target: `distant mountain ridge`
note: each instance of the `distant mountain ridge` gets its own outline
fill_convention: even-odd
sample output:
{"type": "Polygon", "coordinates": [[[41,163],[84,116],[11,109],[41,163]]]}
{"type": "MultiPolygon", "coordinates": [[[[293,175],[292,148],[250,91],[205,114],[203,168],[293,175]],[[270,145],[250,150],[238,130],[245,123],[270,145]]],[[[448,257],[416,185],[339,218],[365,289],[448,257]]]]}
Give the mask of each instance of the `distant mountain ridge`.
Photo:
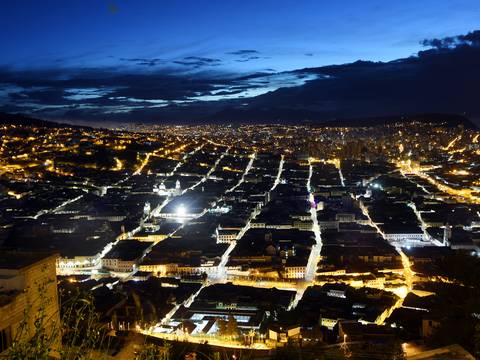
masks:
{"type": "Polygon", "coordinates": [[[32,117],[31,116],[19,113],[16,114],[0,112],[0,124],[20,125],[25,126],[33,126],[51,128],[61,128],[65,127],[78,128],[86,128],[88,127],[74,125],[63,123],[47,120],[43,120],[32,117]]]}
{"type": "Polygon", "coordinates": [[[52,127],[52,128],[61,126],[60,124],[50,121],[42,120],[31,117],[27,115],[21,114],[13,114],[0,112],[0,124],[9,124],[18,125],[31,126],[48,127],[52,127]]]}
{"type": "Polygon", "coordinates": [[[337,126],[342,127],[358,127],[379,126],[402,122],[415,122],[436,124],[448,127],[464,126],[465,128],[472,129],[477,129],[477,126],[464,116],[453,114],[412,114],[414,115],[400,116],[391,116],[369,117],[363,118],[339,119],[325,122],[319,125],[325,127],[333,127],[337,126]]]}
{"type": "Polygon", "coordinates": [[[228,123],[251,124],[264,124],[268,123],[313,125],[319,127],[361,127],[378,126],[395,123],[404,122],[413,122],[415,121],[425,123],[443,124],[448,127],[454,127],[462,124],[466,128],[475,129],[478,127],[467,118],[463,116],[455,114],[437,114],[433,113],[427,114],[395,115],[368,117],[342,118],[327,120],[322,112],[311,111],[302,109],[262,108],[250,108],[246,109],[234,108],[228,108],[210,116],[203,118],[201,122],[210,123],[228,123]]]}
{"type": "MultiPolygon", "coordinates": [[[[397,115],[374,117],[367,117],[336,119],[327,121],[321,120],[321,114],[312,111],[285,109],[274,109],[274,112],[267,109],[263,109],[256,111],[252,109],[241,110],[237,109],[226,109],[212,116],[206,117],[201,124],[262,124],[309,125],[317,127],[369,127],[380,126],[397,123],[419,122],[436,124],[448,127],[455,127],[460,125],[470,129],[477,129],[477,126],[464,116],[452,114],[427,114],[397,115]]],[[[66,127],[79,128],[88,128],[86,127],[38,119],[22,114],[9,114],[0,112],[0,124],[14,124],[26,126],[34,126],[52,128],[66,127]]]]}

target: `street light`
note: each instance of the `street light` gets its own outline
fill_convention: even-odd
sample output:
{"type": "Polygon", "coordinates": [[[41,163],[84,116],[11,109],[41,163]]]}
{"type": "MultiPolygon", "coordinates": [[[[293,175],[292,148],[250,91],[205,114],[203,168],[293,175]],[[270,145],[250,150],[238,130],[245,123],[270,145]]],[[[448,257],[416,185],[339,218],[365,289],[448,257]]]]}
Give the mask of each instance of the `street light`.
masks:
{"type": "Polygon", "coordinates": [[[183,204],[180,204],[176,209],[176,216],[181,218],[186,216],[187,210],[183,204]]]}

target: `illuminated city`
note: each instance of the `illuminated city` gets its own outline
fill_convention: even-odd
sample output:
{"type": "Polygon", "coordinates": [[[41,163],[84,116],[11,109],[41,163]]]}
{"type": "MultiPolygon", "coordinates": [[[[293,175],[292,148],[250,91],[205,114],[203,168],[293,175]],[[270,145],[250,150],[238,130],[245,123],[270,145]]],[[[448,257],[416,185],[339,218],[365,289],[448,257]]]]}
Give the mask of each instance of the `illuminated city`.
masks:
{"type": "Polygon", "coordinates": [[[59,287],[89,289],[100,302],[106,297],[116,299],[115,311],[106,313],[109,326],[117,330],[127,329],[161,339],[213,344],[226,348],[272,350],[284,342],[324,342],[342,322],[381,326],[383,332],[413,332],[402,313],[425,322],[425,312],[436,311],[434,303],[437,293],[460,285],[451,269],[442,269],[443,263],[458,250],[475,260],[480,254],[480,189],[477,176],[480,166],[479,131],[460,126],[415,122],[374,127],[254,126],[202,126],[146,127],[137,132],[76,127],[51,128],[3,125],[0,154],[2,173],[2,237],[5,248],[51,250],[59,254],[56,263],[59,287]],[[224,335],[221,323],[234,317],[238,336],[224,335]],[[145,309],[144,318],[126,311],[137,297],[145,309]],[[280,327],[289,329],[285,335],[271,335],[280,327]]]}
{"type": "MultiPolygon", "coordinates": [[[[101,4],[62,3],[4,5],[6,29],[17,29],[21,11],[36,26],[65,17],[78,27],[44,25],[36,56],[32,55],[37,28],[29,25],[5,41],[10,52],[0,63],[0,359],[449,359],[480,359],[480,113],[477,96],[480,54],[480,30],[465,31],[457,24],[474,25],[463,7],[453,10],[444,2],[425,1],[436,12],[426,16],[416,4],[383,6],[377,0],[367,0],[363,9],[351,4],[345,7],[361,14],[359,42],[350,34],[354,16],[335,4],[278,4],[278,14],[269,16],[270,8],[264,3],[251,14],[238,5],[238,17],[220,37],[206,31],[229,26],[225,15],[232,11],[227,4],[184,5],[200,18],[219,21],[201,28],[199,21],[177,14],[186,9],[169,2],[163,6],[146,1],[145,8],[121,1],[101,4]],[[171,26],[173,20],[180,22],[156,51],[151,27],[171,26]],[[303,22],[319,33],[328,51],[311,37],[303,22]],[[319,10],[328,11],[340,19],[335,25],[319,10]],[[251,19],[260,34],[241,27],[251,19]],[[379,21],[392,41],[379,37],[379,21]],[[425,16],[430,20],[429,31],[420,31],[425,16]],[[393,31],[401,20],[406,22],[404,30],[393,31]],[[382,13],[399,16],[398,22],[386,18],[382,13]],[[31,46],[18,47],[25,36],[31,46]],[[285,21],[291,21],[292,29],[282,29],[285,21]],[[123,30],[124,23],[139,29],[123,30]]],[[[480,14],[478,3],[466,0],[473,14],[480,14]]]]}

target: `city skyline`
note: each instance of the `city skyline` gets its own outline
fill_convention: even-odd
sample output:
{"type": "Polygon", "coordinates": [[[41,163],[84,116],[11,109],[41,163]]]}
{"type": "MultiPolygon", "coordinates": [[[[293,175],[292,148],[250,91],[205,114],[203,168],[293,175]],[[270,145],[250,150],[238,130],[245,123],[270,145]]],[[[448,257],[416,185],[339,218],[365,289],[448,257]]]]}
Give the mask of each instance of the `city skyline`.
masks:
{"type": "MultiPolygon", "coordinates": [[[[45,122],[12,116],[0,126],[0,252],[11,255],[0,257],[0,271],[10,274],[18,256],[27,265],[53,253],[49,276],[56,275],[63,310],[72,301],[92,299],[100,328],[113,335],[111,348],[104,348],[134,359],[132,348],[148,352],[148,344],[168,344],[173,347],[153,348],[180,357],[188,350],[201,355],[204,351],[253,359],[258,356],[316,359],[321,354],[327,359],[351,359],[351,354],[377,360],[443,354],[449,359],[474,359],[468,352],[478,354],[475,332],[479,302],[480,232],[480,132],[463,119],[447,116],[413,117],[363,125],[210,125],[192,126],[139,124],[103,129],[45,122]]],[[[32,347],[12,334],[21,318],[23,283],[5,275],[0,279],[1,317],[2,352],[32,347]],[[20,311],[8,312],[13,303],[20,311]]],[[[67,337],[59,349],[67,353],[75,350],[67,337]]],[[[69,333],[72,318],[61,317],[63,331],[69,333]]],[[[91,347],[89,337],[76,341],[91,347]]]]}

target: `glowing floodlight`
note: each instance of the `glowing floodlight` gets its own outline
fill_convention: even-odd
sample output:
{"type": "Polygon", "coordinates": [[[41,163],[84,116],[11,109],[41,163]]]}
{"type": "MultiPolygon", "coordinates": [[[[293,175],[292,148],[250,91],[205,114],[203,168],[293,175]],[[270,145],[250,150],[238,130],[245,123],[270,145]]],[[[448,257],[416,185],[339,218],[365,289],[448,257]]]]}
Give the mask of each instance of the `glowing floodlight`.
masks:
{"type": "Polygon", "coordinates": [[[186,213],[187,215],[187,210],[185,206],[182,204],[181,204],[177,207],[176,212],[176,216],[179,217],[185,217],[186,213]]]}

